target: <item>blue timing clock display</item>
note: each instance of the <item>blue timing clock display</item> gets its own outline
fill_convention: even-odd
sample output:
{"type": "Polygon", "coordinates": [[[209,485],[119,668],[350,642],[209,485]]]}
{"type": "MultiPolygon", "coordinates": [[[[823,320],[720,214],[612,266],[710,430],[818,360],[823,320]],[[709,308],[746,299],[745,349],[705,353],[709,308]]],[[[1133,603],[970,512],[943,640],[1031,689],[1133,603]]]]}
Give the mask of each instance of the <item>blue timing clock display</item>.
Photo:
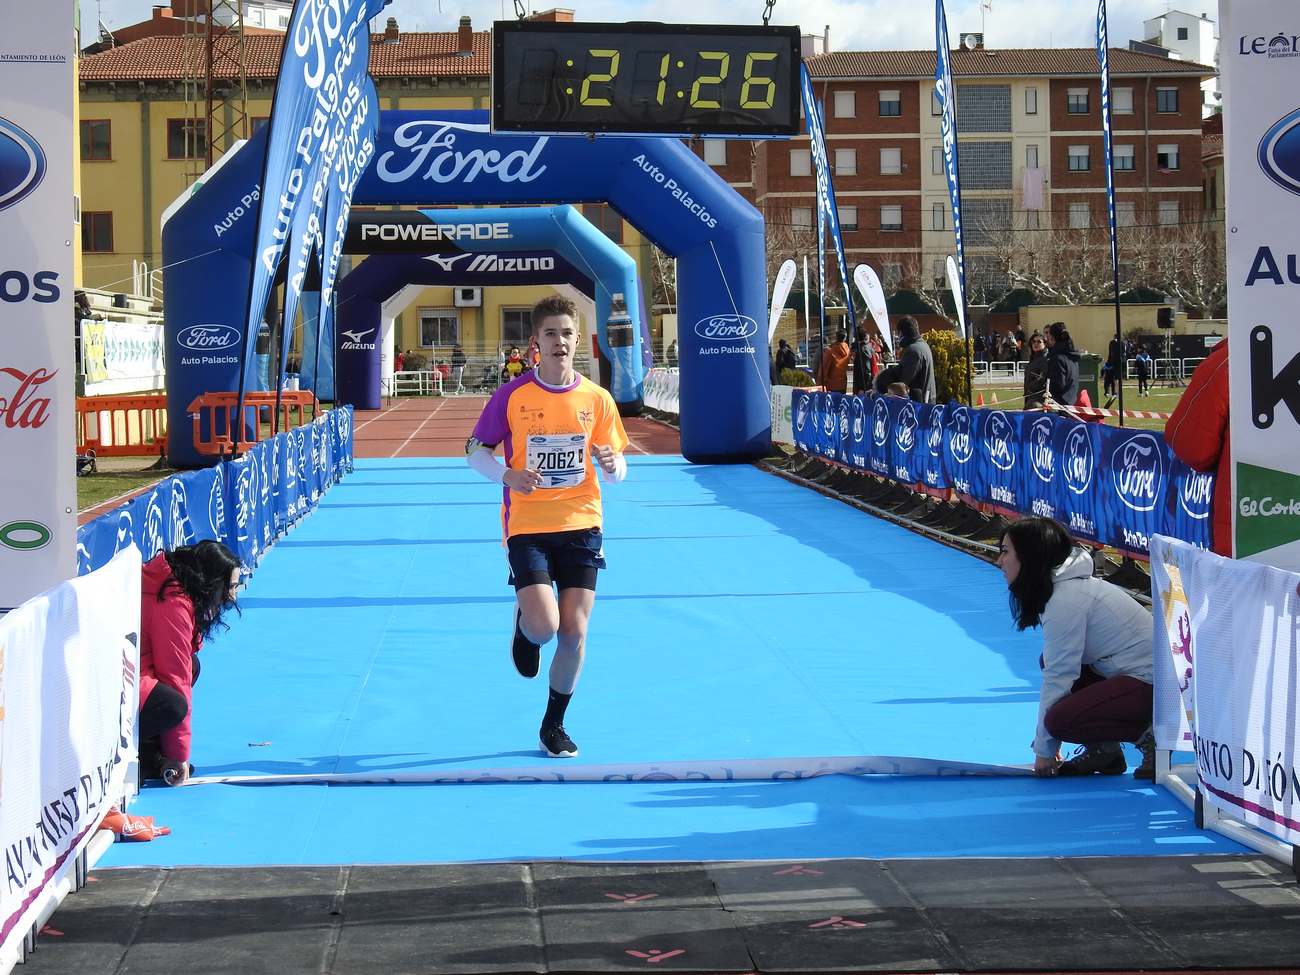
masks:
{"type": "Polygon", "coordinates": [[[671,25],[652,23],[595,24],[519,21],[494,23],[492,130],[529,132],[731,136],[743,138],[791,136],[800,132],[799,99],[800,32],[798,27],[671,25]]]}

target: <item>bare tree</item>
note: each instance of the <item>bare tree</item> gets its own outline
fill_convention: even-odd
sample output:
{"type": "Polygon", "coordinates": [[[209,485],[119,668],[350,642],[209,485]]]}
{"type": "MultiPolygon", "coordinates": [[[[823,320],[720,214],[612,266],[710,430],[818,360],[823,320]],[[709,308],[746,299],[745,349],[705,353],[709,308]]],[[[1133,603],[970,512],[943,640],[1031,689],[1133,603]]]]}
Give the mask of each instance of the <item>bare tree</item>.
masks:
{"type": "Polygon", "coordinates": [[[651,285],[652,303],[659,308],[670,309],[670,313],[677,313],[677,271],[675,259],[655,245],[651,245],[652,262],[651,267],[651,285]]]}
{"type": "MultiPolygon", "coordinates": [[[[896,287],[886,293],[891,295],[901,291],[910,291],[917,299],[934,313],[955,327],[957,323],[955,312],[951,312],[944,300],[949,291],[945,278],[934,274],[933,263],[927,265],[925,256],[917,252],[899,256],[902,272],[896,287]]],[[[931,255],[930,259],[932,263],[936,256],[931,255]]]]}
{"type": "Polygon", "coordinates": [[[1153,287],[1185,306],[1200,311],[1205,317],[1212,317],[1225,305],[1227,293],[1226,253],[1223,236],[1209,223],[1195,222],[1149,234],[1148,245],[1144,250],[1150,267],[1150,280],[1153,287]]]}

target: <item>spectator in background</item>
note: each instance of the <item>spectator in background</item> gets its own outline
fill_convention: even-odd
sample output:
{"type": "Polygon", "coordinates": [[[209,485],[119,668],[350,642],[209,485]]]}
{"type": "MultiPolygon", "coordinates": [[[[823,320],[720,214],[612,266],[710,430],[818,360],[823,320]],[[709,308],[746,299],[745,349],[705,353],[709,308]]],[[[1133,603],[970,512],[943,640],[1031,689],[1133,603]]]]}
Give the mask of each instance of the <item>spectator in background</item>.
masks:
{"type": "Polygon", "coordinates": [[[1138,742],[1144,754],[1138,777],[1154,767],[1154,745],[1149,733],[1153,711],[1151,613],[1120,587],[1093,577],[1094,565],[1089,551],[1077,546],[1062,525],[1050,519],[1031,517],[1010,524],[1002,538],[997,563],[1006,580],[1013,619],[1019,631],[1040,626],[1043,630],[1042,677],[1037,726],[1032,746],[1037,775],[1121,775],[1128,768],[1120,742],[1138,742]],[[1062,741],[1083,745],[1068,761],[1062,761],[1059,750],[1062,741]]]}
{"type": "Polygon", "coordinates": [[[677,339],[673,338],[666,350],[665,356],[668,367],[678,368],[679,359],[677,339]]]}
{"type": "Polygon", "coordinates": [[[1138,384],[1138,394],[1142,396],[1150,395],[1150,381],[1153,362],[1144,345],[1139,344],[1135,358],[1135,368],[1138,384]]]}
{"type": "Polygon", "coordinates": [[[1165,427],[1165,438],[1175,456],[1197,471],[1217,473],[1212,504],[1212,548],[1219,556],[1232,557],[1232,513],[1231,454],[1229,412],[1229,372],[1228,343],[1226,337],[1216,345],[1205,360],[1197,367],[1165,427]]]}
{"type": "Polygon", "coordinates": [[[509,382],[522,374],[525,368],[524,361],[517,346],[510,346],[504,362],[502,373],[502,382],[509,382]]]}
{"type": "Polygon", "coordinates": [[[893,382],[888,384],[884,391],[884,395],[906,398],[910,398],[910,391],[907,385],[902,382],[893,382]]]}
{"type": "Polygon", "coordinates": [[[873,367],[873,350],[865,327],[859,327],[856,339],[851,347],[851,351],[853,374],[853,393],[857,394],[870,391],[873,387],[874,374],[873,367]]]}
{"type": "Polygon", "coordinates": [[[1124,349],[1122,341],[1117,338],[1113,338],[1109,341],[1107,360],[1104,373],[1106,380],[1104,391],[1107,396],[1117,395],[1119,384],[1122,380],[1123,373],[1124,349]]]}
{"type": "Polygon", "coordinates": [[[190,775],[192,689],[201,671],[197,655],[205,639],[223,624],[223,615],[234,606],[242,569],[236,556],[221,542],[207,540],[158,555],[143,566],[141,595],[139,753],[141,779],[162,779],[170,785],[182,785],[190,775]]]}
{"type": "Polygon", "coordinates": [[[846,334],[842,330],[836,332],[834,342],[823,351],[817,378],[820,384],[829,391],[843,393],[847,391],[847,375],[851,352],[846,340],[846,334]]]}
{"type": "Polygon", "coordinates": [[[467,357],[461,345],[457,342],[453,347],[450,362],[456,385],[456,393],[464,392],[463,381],[464,371],[468,361],[467,357]]]}
{"type": "Polygon", "coordinates": [[[986,341],[983,333],[977,333],[974,338],[973,345],[975,361],[985,361],[986,357],[986,341]]]}
{"type": "Polygon", "coordinates": [[[775,359],[775,371],[778,382],[782,372],[787,369],[792,370],[797,369],[797,360],[793,350],[785,339],[779,339],[775,359]]]}
{"type": "Polygon", "coordinates": [[[899,338],[902,349],[898,362],[894,365],[884,369],[875,378],[875,390],[883,393],[891,383],[900,382],[906,385],[913,400],[924,403],[934,403],[936,399],[936,387],[932,352],[929,346],[921,337],[918,323],[912,316],[902,316],[898,323],[899,338]]]}
{"type": "Polygon", "coordinates": [[[1079,392],[1078,369],[1079,357],[1065,323],[1057,321],[1048,326],[1044,336],[1047,349],[1047,369],[1048,393],[1056,403],[1067,406],[1076,406],[1079,392]]]}
{"type": "Polygon", "coordinates": [[[398,351],[395,356],[394,361],[394,372],[400,372],[404,371],[405,357],[405,353],[402,351],[398,351]]]}
{"type": "Polygon", "coordinates": [[[1036,331],[1028,339],[1029,358],[1024,371],[1023,388],[1024,410],[1044,408],[1048,385],[1048,367],[1045,342],[1042,334],[1036,331]]]}

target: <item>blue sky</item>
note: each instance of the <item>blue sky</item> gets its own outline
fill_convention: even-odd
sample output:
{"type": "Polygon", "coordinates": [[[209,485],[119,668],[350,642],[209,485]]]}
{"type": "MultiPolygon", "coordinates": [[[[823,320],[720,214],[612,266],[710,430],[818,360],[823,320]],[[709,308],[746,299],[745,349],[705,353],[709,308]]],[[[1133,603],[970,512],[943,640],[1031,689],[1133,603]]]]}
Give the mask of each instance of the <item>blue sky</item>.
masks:
{"type": "MultiPolygon", "coordinates": [[[[805,32],[820,32],[830,24],[832,50],[927,48],[933,45],[933,24],[928,0],[777,0],[772,23],[799,23],[805,32]]],[[[945,0],[951,34],[981,29],[982,20],[989,47],[1090,46],[1097,0],[992,0],[992,11],[982,15],[979,0],[945,0]]],[[[594,21],[659,20],[669,22],[720,23],[759,23],[763,0],[557,0],[532,0],[536,10],[557,6],[573,8],[580,19],[594,21]]],[[[513,0],[394,0],[383,16],[395,16],[404,30],[453,30],[461,15],[469,14],[476,29],[485,29],[493,19],[513,18],[513,0]]],[[[1217,0],[1183,0],[1172,5],[1164,0],[1110,0],[1110,28],[1113,46],[1123,46],[1130,37],[1140,37],[1142,20],[1160,13],[1172,6],[1198,15],[1203,11],[1217,17],[1217,0]]],[[[82,0],[84,32],[91,36],[97,13],[111,29],[150,18],[152,0],[82,0]]]]}

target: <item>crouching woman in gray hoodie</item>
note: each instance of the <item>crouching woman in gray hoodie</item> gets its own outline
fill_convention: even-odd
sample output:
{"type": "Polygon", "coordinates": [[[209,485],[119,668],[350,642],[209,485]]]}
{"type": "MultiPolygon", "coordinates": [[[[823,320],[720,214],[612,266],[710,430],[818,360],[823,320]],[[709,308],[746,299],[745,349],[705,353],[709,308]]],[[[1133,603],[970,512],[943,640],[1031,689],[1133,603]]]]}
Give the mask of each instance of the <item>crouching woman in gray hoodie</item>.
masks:
{"type": "Polygon", "coordinates": [[[1012,524],[1002,538],[997,564],[1006,579],[1013,618],[1019,630],[1042,626],[1044,639],[1040,664],[1043,672],[1037,728],[1033,744],[1037,775],[1123,774],[1127,767],[1121,746],[1122,741],[1140,742],[1147,752],[1152,706],[1152,614],[1124,590],[1094,576],[1091,554],[1076,545],[1062,525],[1047,518],[1027,518],[1012,524]],[[1059,749],[1062,741],[1084,745],[1069,761],[1062,761],[1059,749]]]}

